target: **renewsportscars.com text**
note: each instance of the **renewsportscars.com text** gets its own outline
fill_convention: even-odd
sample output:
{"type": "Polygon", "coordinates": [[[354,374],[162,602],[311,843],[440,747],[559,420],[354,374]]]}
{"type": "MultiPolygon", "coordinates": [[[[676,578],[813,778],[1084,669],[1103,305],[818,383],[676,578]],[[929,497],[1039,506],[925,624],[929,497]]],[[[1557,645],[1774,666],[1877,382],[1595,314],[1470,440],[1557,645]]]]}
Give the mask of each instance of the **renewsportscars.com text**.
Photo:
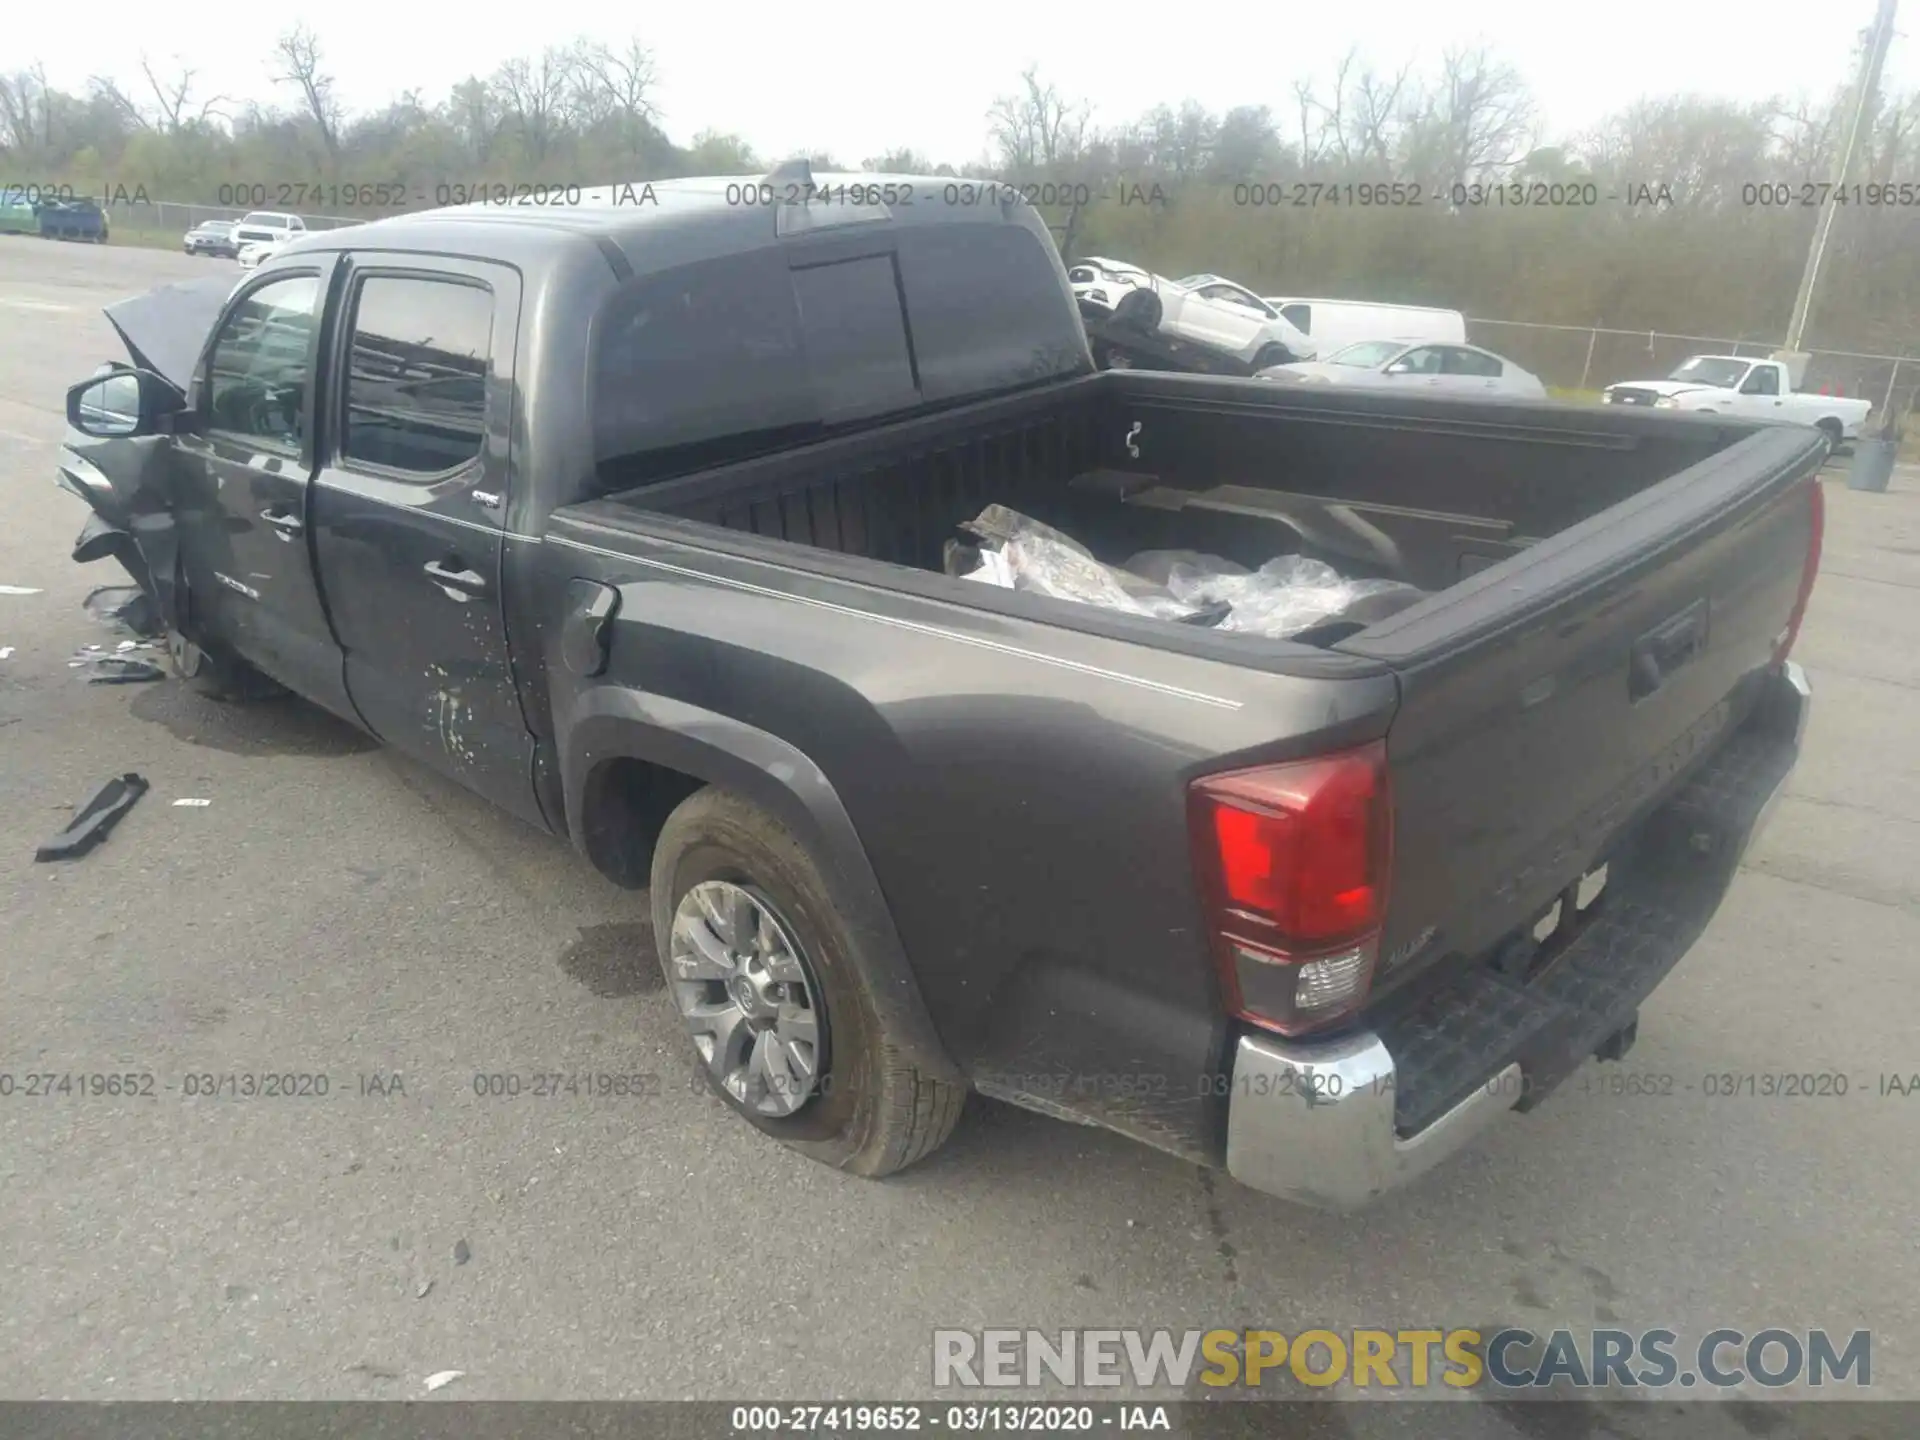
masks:
{"type": "Polygon", "coordinates": [[[966,1388],[1077,1386],[1185,1387],[1193,1378],[1210,1387],[1328,1387],[1345,1381],[1364,1389],[1486,1388],[1507,1389],[1724,1389],[1750,1383],[1771,1389],[1793,1384],[1871,1386],[1871,1331],[1721,1328],[1685,1343],[1674,1330],[1558,1329],[1544,1334],[1513,1326],[1493,1331],[1459,1328],[1305,1330],[1291,1335],[1275,1330],[941,1330],[933,1332],[933,1385],[966,1388]]]}

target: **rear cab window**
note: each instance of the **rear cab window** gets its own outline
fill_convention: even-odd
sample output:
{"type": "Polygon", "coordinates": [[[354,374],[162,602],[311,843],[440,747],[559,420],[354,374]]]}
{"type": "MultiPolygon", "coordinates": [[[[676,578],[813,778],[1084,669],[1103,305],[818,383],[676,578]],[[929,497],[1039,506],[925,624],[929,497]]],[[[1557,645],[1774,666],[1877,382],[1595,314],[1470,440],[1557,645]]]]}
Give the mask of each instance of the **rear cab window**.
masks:
{"type": "Polygon", "coordinates": [[[610,469],[602,482],[617,488],[688,473],[819,436],[831,428],[985,396],[1087,369],[1084,335],[1052,250],[1030,229],[996,221],[904,225],[878,238],[872,251],[815,265],[794,264],[785,245],[775,244],[638,277],[616,292],[596,320],[591,383],[595,460],[610,469]]]}

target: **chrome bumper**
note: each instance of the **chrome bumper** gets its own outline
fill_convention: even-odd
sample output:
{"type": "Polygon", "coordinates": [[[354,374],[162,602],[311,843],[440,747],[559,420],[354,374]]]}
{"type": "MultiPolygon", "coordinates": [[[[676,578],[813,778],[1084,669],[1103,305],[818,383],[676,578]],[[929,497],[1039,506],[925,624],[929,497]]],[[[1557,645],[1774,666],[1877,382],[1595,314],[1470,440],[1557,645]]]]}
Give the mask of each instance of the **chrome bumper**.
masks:
{"type": "Polygon", "coordinates": [[[1267,1035],[1243,1035],[1237,1045],[1228,1115],[1227,1170],[1239,1182],[1294,1202],[1323,1210],[1353,1210],[1407,1183],[1462,1148],[1522,1098],[1520,1066],[1510,1065],[1415,1136],[1403,1139],[1395,1133],[1395,1062],[1382,1041],[1368,1031],[1318,1045],[1292,1043],[1267,1035]]]}
{"type": "MultiPolygon", "coordinates": [[[[1316,1209],[1350,1212],[1408,1183],[1465,1147],[1523,1098],[1524,1082],[1520,1064],[1508,1064],[1416,1134],[1402,1138],[1395,1129],[1395,1059],[1378,1035],[1363,1031],[1325,1042],[1291,1041],[1266,1033],[1241,1035],[1235,1051],[1228,1109],[1226,1168],[1235,1179],[1248,1186],[1316,1209]]],[[[1802,667],[1788,661],[1756,711],[1754,722],[1800,748],[1810,711],[1811,691],[1802,667]]],[[[1744,854],[1771,819],[1786,785],[1784,775],[1769,793],[1740,848],[1744,854]]]]}

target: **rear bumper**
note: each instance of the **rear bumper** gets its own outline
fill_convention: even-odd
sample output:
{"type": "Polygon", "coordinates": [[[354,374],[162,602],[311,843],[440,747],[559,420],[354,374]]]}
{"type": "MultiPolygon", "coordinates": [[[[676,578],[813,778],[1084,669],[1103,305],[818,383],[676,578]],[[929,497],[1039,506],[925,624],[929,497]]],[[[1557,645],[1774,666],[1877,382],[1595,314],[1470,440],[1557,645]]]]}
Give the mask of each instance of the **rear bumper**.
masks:
{"type": "Polygon", "coordinates": [[[1741,858],[1773,816],[1804,736],[1812,698],[1804,671],[1788,661],[1745,723],[1648,823],[1654,840],[1674,841],[1687,859],[1679,864],[1666,849],[1624,878],[1539,974],[1522,982],[1482,969],[1460,975],[1370,1029],[1315,1043],[1250,1032],[1236,1042],[1228,1110],[1226,1160],[1229,1174],[1250,1187],[1319,1209],[1352,1210],[1406,1184],[1469,1144],[1510,1109],[1530,1109],[1609,1038],[1632,1022],[1639,1005],[1688,950],[1716,909],[1741,858]]]}

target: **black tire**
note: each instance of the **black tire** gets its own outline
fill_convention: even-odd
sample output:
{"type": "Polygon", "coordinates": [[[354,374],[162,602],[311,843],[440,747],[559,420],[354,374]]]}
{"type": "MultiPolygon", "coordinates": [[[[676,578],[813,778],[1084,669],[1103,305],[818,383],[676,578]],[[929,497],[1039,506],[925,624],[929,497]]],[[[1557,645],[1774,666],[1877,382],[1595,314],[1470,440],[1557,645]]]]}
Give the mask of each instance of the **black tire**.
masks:
{"type": "Polygon", "coordinates": [[[1292,363],[1296,358],[1286,346],[1278,343],[1269,343],[1257,352],[1252,362],[1252,366],[1256,371],[1268,367],[1292,363]]]}
{"type": "Polygon", "coordinates": [[[1845,438],[1844,426],[1838,419],[1831,417],[1824,417],[1815,423],[1817,428],[1828,437],[1830,453],[1837,453],[1845,438]]]}
{"type": "Polygon", "coordinates": [[[790,1116],[769,1117],[741,1103],[717,1082],[704,1062],[699,1067],[716,1095],[757,1129],[818,1162],[871,1179],[889,1175],[924,1158],[947,1140],[962,1110],[966,1089],[926,1074],[902,1058],[852,958],[855,943],[834,906],[822,872],[803,844],[774,818],[750,802],[723,790],[707,788],[692,795],[671,814],[661,832],[652,861],[650,894],[656,946],[671,999],[677,981],[670,956],[673,915],[687,892],[702,881],[730,880],[769,905],[796,942],[800,959],[825,1013],[824,1063],[813,1092],[790,1116]]]}
{"type": "Polygon", "coordinates": [[[1123,295],[1113,310],[1113,323],[1148,333],[1157,330],[1163,317],[1163,306],[1158,295],[1152,290],[1136,288],[1123,295]]]}
{"type": "Polygon", "coordinates": [[[255,703],[285,696],[285,689],[242,660],[210,652],[177,631],[169,630],[166,637],[169,665],[176,677],[196,693],[219,702],[234,704],[255,703]]]}

